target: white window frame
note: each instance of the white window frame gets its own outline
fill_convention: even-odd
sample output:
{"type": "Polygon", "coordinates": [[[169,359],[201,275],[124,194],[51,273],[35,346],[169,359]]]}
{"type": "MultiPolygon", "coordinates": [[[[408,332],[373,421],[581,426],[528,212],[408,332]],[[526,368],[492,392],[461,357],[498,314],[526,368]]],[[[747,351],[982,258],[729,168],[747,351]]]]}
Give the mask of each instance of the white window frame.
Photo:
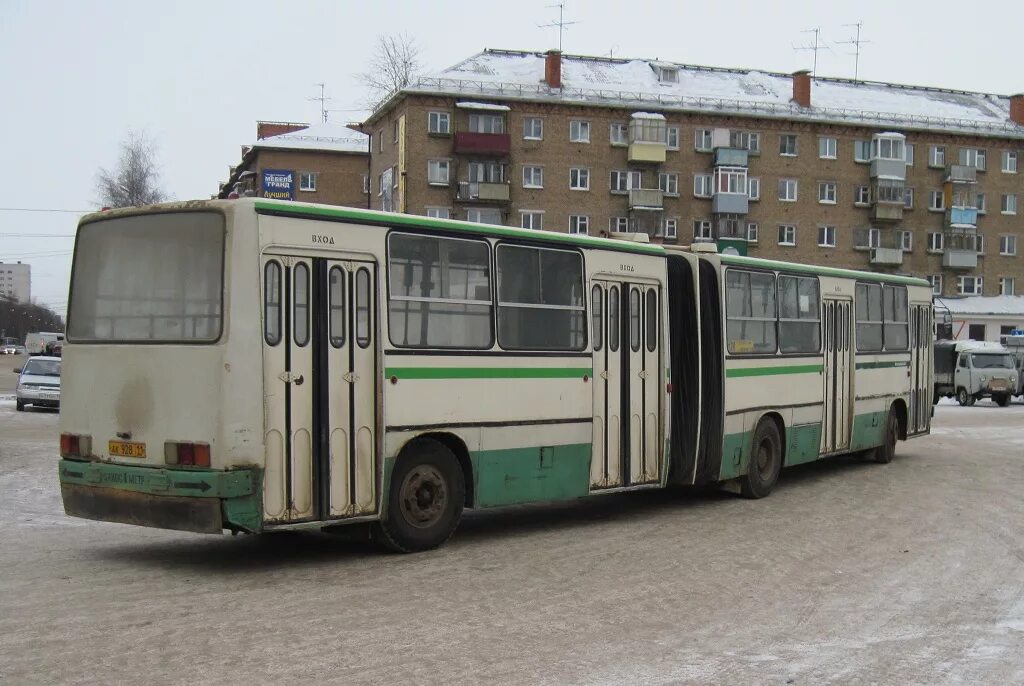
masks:
{"type": "Polygon", "coordinates": [[[427,206],[425,209],[427,217],[438,219],[451,219],[451,209],[447,207],[427,206]]]}
{"type": "Polygon", "coordinates": [[[987,214],[987,199],[985,193],[976,193],[975,200],[975,207],[980,214],[987,214]]]}
{"type": "Polygon", "coordinates": [[[451,161],[448,159],[428,159],[428,173],[427,175],[428,185],[441,186],[446,186],[450,184],[451,161]],[[443,168],[443,174],[440,173],[443,168]]]}
{"type": "Polygon", "coordinates": [[[1003,256],[1016,256],[1017,252],[1017,239],[1016,235],[1000,235],[999,240],[999,254],[1003,256]]]}
{"type": "Polygon", "coordinates": [[[676,126],[666,126],[666,148],[669,150],[678,151],[680,148],[680,127],[676,126]]]}
{"type": "Polygon", "coordinates": [[[363,194],[370,194],[371,190],[370,183],[370,174],[363,174],[362,177],[363,194]]]}
{"type": "Polygon", "coordinates": [[[1016,174],[1018,171],[1019,153],[1016,151],[1001,151],[1001,173],[1016,174]]]}
{"type": "Polygon", "coordinates": [[[756,201],[760,200],[760,177],[754,177],[748,176],[747,182],[748,186],[748,199],[752,201],[756,201]]]}
{"type": "Polygon", "coordinates": [[[543,189],[543,165],[535,165],[523,164],[522,187],[525,189],[543,189]]]}
{"type": "Polygon", "coordinates": [[[660,83],[678,83],[679,76],[679,72],[678,68],[672,67],[659,67],[658,76],[660,83]]]}
{"type": "Polygon", "coordinates": [[[621,233],[629,232],[629,218],[621,216],[614,216],[609,218],[609,231],[621,233]]]}
{"type": "Polygon", "coordinates": [[[999,291],[1000,295],[1015,295],[1015,281],[1014,277],[1000,277],[999,282],[999,291]]]}
{"type": "Polygon", "coordinates": [[[609,135],[610,145],[617,147],[623,147],[628,146],[629,139],[628,124],[620,122],[612,122],[609,127],[609,135]]]}
{"type": "Polygon", "coordinates": [[[307,171],[299,173],[300,180],[299,191],[314,192],[317,190],[316,183],[317,172],[311,172],[307,171]]]}
{"type": "Polygon", "coordinates": [[[908,210],[913,209],[914,205],[914,197],[915,195],[913,187],[904,187],[904,209],[908,210]]]}
{"type": "Polygon", "coordinates": [[[449,112],[441,111],[428,111],[428,134],[441,135],[450,135],[451,131],[451,116],[449,112]],[[442,121],[445,124],[441,126],[442,121]]]}
{"type": "Polygon", "coordinates": [[[836,235],[837,233],[835,225],[818,225],[818,247],[827,248],[836,248],[836,235]]]}
{"type": "Polygon", "coordinates": [[[694,129],[694,149],[699,152],[711,152],[713,149],[713,143],[712,139],[713,135],[712,129],[700,128],[694,129]]]}
{"type": "Polygon", "coordinates": [[[575,143],[591,143],[591,137],[590,120],[574,119],[570,121],[570,126],[569,141],[575,143]]]}
{"type": "Polygon", "coordinates": [[[708,241],[713,240],[713,225],[710,219],[698,219],[693,221],[693,241],[708,241]]]}
{"type": "Polygon", "coordinates": [[[659,172],[659,187],[666,196],[675,197],[679,197],[679,177],[678,173],[672,172],[659,172]]]}
{"type": "Polygon", "coordinates": [[[837,155],[838,140],[834,137],[819,137],[819,159],[836,159],[837,155]]]}
{"type": "Polygon", "coordinates": [[[496,208],[471,207],[466,209],[467,220],[471,222],[488,224],[493,225],[502,225],[501,221],[501,211],[496,208]],[[497,223],[487,222],[483,221],[483,213],[493,213],[496,212],[499,220],[497,223]],[[476,218],[471,217],[475,212],[476,218]]]}
{"type": "Polygon", "coordinates": [[[589,235],[589,215],[569,215],[569,233],[576,235],[589,235]]]}
{"type": "Polygon", "coordinates": [[[791,224],[779,224],[778,229],[777,243],[779,246],[790,247],[794,247],[796,244],[796,226],[791,224]]]}
{"type": "Polygon", "coordinates": [[[927,253],[940,253],[944,252],[944,234],[941,232],[928,232],[928,238],[927,253]]]}
{"type": "Polygon", "coordinates": [[[866,164],[870,162],[871,152],[871,144],[870,140],[864,139],[858,139],[853,141],[854,146],[853,151],[853,156],[855,163],[859,163],[866,164]]]}
{"type": "Polygon", "coordinates": [[[929,189],[928,210],[932,212],[945,212],[945,202],[943,190],[929,189]],[[935,203],[936,199],[938,200],[938,204],[935,203]]]}
{"type": "Polygon", "coordinates": [[[538,141],[543,140],[543,118],[531,116],[523,119],[523,140],[534,140],[538,141]],[[540,132],[535,131],[538,127],[540,132]]]}
{"type": "Polygon", "coordinates": [[[712,196],[713,188],[713,176],[710,174],[703,174],[699,173],[694,175],[694,197],[701,198],[709,198],[712,196]]]}
{"type": "Polygon", "coordinates": [[[798,139],[797,134],[779,134],[779,155],[787,157],[798,157],[798,139]],[[787,150],[789,146],[784,146],[784,141],[791,140],[793,141],[792,152],[783,151],[785,147],[787,150]]]}
{"type": "Polygon", "coordinates": [[[678,218],[665,218],[662,222],[662,233],[666,239],[676,239],[678,236],[678,218]]]}
{"type": "Polygon", "coordinates": [[[983,295],[983,276],[967,275],[962,275],[958,277],[958,293],[962,295],[983,295]],[[969,291],[964,287],[968,283],[968,279],[972,285],[972,289],[969,291]]]}
{"type": "Polygon", "coordinates": [[[1017,198],[1017,194],[1001,194],[1001,214],[1006,215],[1016,215],[1018,206],[1017,198]]]}
{"type": "Polygon", "coordinates": [[[798,199],[798,179],[784,178],[779,180],[778,185],[778,200],[781,202],[796,202],[798,199]],[[788,191],[792,189],[792,194],[788,191]]]}
{"type": "Polygon", "coordinates": [[[749,154],[756,155],[760,155],[760,133],[748,131],[735,130],[730,132],[730,147],[746,150],[749,154]]]}
{"type": "Polygon", "coordinates": [[[720,194],[748,195],[747,180],[747,167],[717,166],[714,171],[714,180],[713,193],[720,194]]]}
{"type": "Polygon", "coordinates": [[[910,143],[905,143],[905,154],[906,158],[905,161],[907,166],[910,167],[914,166],[915,158],[915,145],[910,143]]]}
{"type": "Polygon", "coordinates": [[[759,242],[759,222],[747,222],[746,227],[746,239],[748,243],[753,243],[755,244],[759,242]]]}
{"type": "Polygon", "coordinates": [[[930,283],[932,287],[932,295],[942,295],[942,288],[943,278],[941,274],[936,275],[929,275],[925,277],[930,283]]]}
{"type": "Polygon", "coordinates": [[[837,183],[834,181],[822,181],[818,183],[818,200],[819,204],[829,204],[833,205],[837,204],[837,183]]]}
{"type": "Polygon", "coordinates": [[[913,252],[913,243],[914,235],[911,230],[903,230],[899,232],[900,247],[903,252],[913,252]]]}
{"type": "Polygon", "coordinates": [[[936,145],[930,145],[929,149],[928,166],[932,168],[945,168],[945,160],[946,146],[936,145]]]}
{"type": "Polygon", "coordinates": [[[521,217],[520,222],[520,227],[524,229],[535,230],[544,230],[543,224],[545,211],[541,210],[535,210],[525,209],[519,211],[521,217]],[[535,226],[537,221],[539,217],[539,226],[535,226]],[[527,225],[527,218],[529,218],[529,225],[527,225]]]}
{"type": "Polygon", "coordinates": [[[870,205],[870,187],[862,185],[856,187],[854,198],[854,205],[860,207],[866,207],[870,205]]]}
{"type": "Polygon", "coordinates": [[[572,167],[570,170],[570,179],[569,186],[570,190],[579,191],[590,191],[590,172],[589,168],[577,167],[572,167]]]}
{"type": "Polygon", "coordinates": [[[962,165],[973,167],[979,171],[985,171],[987,164],[987,153],[985,149],[981,148],[961,148],[959,151],[959,158],[962,165]]]}

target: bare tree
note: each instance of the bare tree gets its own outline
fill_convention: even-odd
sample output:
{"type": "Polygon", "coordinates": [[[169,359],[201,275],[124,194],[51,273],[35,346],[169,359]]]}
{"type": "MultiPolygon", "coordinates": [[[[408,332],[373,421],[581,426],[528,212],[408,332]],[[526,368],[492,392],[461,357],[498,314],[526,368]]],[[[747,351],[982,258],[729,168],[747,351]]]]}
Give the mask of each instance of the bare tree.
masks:
{"type": "Polygon", "coordinates": [[[112,170],[101,168],[97,174],[97,190],[100,205],[117,208],[146,205],[164,201],[168,197],[159,186],[159,175],[154,147],[145,134],[130,131],[121,145],[121,152],[117,167],[112,170]]]}
{"type": "Polygon", "coordinates": [[[380,35],[377,40],[377,44],[370,62],[368,71],[359,75],[359,79],[370,91],[368,104],[373,108],[392,93],[410,84],[418,74],[422,66],[419,60],[419,48],[412,37],[404,33],[380,35]]]}

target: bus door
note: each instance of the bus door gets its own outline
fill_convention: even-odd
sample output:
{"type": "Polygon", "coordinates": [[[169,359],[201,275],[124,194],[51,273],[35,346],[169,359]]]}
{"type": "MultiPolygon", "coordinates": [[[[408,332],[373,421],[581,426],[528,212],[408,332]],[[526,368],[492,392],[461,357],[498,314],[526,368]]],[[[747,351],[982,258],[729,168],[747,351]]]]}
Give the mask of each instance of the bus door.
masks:
{"type": "Polygon", "coordinates": [[[841,451],[849,447],[851,430],[850,417],[852,406],[853,359],[852,340],[852,300],[840,298],[824,298],[822,307],[823,355],[823,413],[820,452],[827,453],[841,451]]]}
{"type": "Polygon", "coordinates": [[[660,478],[661,442],[661,405],[663,381],[660,367],[661,349],[661,285],[612,281],[594,280],[591,289],[592,334],[594,378],[594,412],[591,487],[597,489],[658,482],[660,478]]]}
{"type": "Polygon", "coordinates": [[[930,305],[911,305],[910,311],[911,345],[911,367],[910,371],[911,381],[909,422],[908,433],[913,434],[929,430],[932,403],[933,390],[929,376],[931,365],[932,337],[930,317],[930,305]]]}
{"type": "Polygon", "coordinates": [[[263,328],[266,465],[264,491],[265,519],[284,522],[329,520],[375,513],[376,509],[376,297],[377,269],[373,262],[329,258],[265,254],[263,261],[263,328]]]}

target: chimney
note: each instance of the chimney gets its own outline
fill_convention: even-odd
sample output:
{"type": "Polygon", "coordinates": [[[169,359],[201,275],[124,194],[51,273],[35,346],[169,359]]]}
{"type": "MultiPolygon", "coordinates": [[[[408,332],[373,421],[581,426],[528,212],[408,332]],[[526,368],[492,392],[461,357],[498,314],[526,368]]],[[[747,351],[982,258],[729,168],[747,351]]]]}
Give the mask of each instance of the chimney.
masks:
{"type": "Polygon", "coordinates": [[[792,83],[793,93],[792,100],[802,107],[807,108],[811,107],[811,76],[809,70],[800,70],[792,74],[792,83]]]}
{"type": "Polygon", "coordinates": [[[545,60],[545,75],[544,80],[550,88],[561,89],[561,52],[557,50],[550,50],[546,53],[545,60]]]}
{"type": "Polygon", "coordinates": [[[1016,125],[1024,126],[1024,93],[1023,93],[1010,96],[1010,112],[1009,117],[1012,122],[1018,124],[1016,125]]]}

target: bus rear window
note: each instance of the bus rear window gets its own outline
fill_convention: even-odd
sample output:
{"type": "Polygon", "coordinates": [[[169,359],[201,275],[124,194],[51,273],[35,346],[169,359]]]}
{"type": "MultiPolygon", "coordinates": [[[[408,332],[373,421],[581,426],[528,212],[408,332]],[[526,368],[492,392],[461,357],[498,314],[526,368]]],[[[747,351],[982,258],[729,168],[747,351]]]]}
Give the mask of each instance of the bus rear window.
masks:
{"type": "Polygon", "coordinates": [[[178,212],[126,217],[98,221],[81,226],[77,237],[69,307],[68,338],[74,342],[173,342],[194,343],[213,342],[219,338],[222,327],[224,220],[220,214],[212,212],[178,212]]]}

